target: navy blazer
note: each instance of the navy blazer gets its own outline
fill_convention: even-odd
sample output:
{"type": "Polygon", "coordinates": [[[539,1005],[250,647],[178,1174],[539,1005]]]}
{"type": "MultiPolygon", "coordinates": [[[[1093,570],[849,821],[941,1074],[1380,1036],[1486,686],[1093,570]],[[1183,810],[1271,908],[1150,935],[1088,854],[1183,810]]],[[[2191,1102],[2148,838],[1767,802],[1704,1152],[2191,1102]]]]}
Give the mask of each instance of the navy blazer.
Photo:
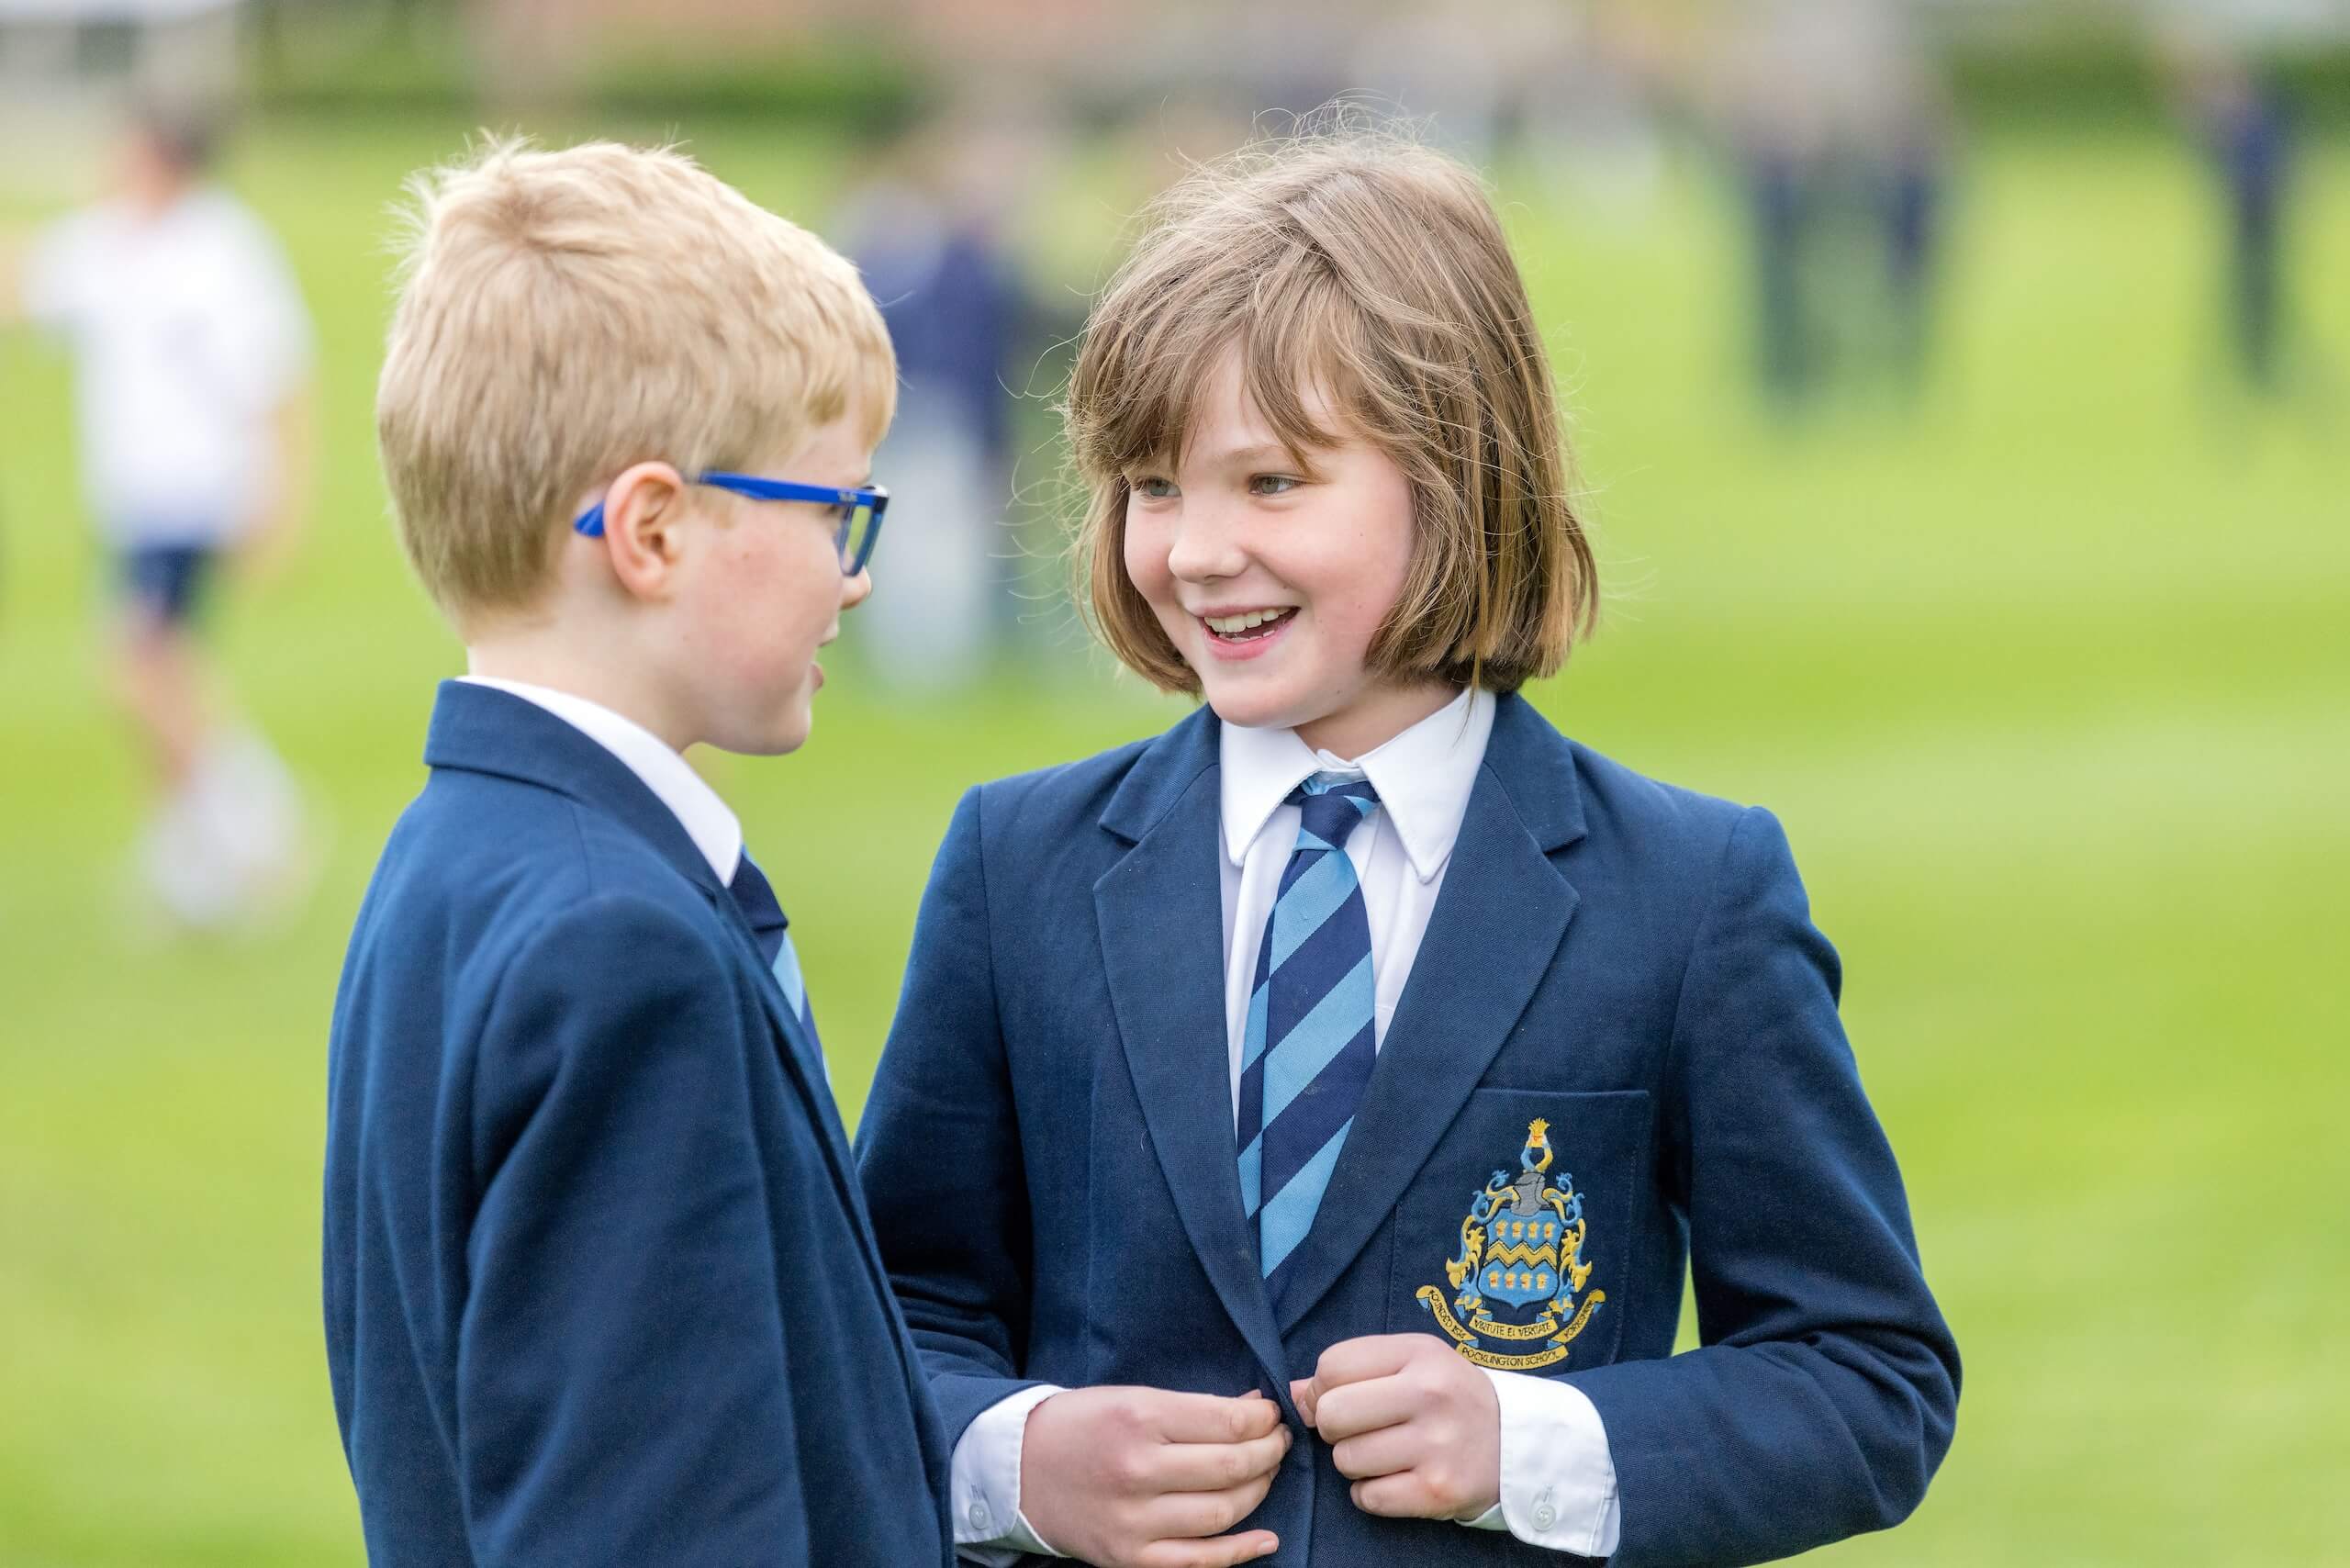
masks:
{"type": "Polygon", "coordinates": [[[454,682],[442,686],[428,741],[429,782],[393,831],[359,915],[332,1019],[325,1182],[323,1296],[333,1396],[374,1568],[406,1565],[947,1564],[947,1449],[880,1269],[821,1059],[789,1012],[736,904],[674,815],[617,757],[563,721],[510,693],[454,682]]]}
{"type": "MultiPolygon", "coordinates": [[[[1603,1417],[1620,1490],[1622,1564],[1742,1564],[1899,1521],[1918,1504],[1953,1435],[1959,1360],[1920,1271],[1897,1164],[1863,1092],[1835,1009],[1840,973],[1773,817],[1650,781],[1565,739],[1521,698],[1505,697],[1424,941],[1279,1316],[1262,1288],[1238,1191],[1223,980],[1217,721],[1203,709],[1154,741],[970,791],[957,809],[923,904],[903,995],[859,1134],[859,1160],[884,1255],[951,1435],[1027,1382],[1271,1394],[1295,1424],[1286,1385],[1341,1338],[1401,1330],[1445,1334],[1480,1360],[1572,1380],[1603,1417]],[[1526,1307],[1460,1305],[1479,1264],[1468,1243],[1536,1256],[1544,1217],[1577,1220],[1586,1276],[1549,1332],[1530,1338],[1526,1307]],[[1693,1271],[1702,1349],[1673,1357],[1685,1263],[1693,1271]],[[1533,1193],[1504,1192],[1540,1164],[1533,1193]]],[[[1279,1564],[1537,1563],[1559,1555],[1449,1522],[1378,1519],[1356,1509],[1324,1443],[1300,1440],[1251,1521],[1281,1536],[1279,1564]]]]}

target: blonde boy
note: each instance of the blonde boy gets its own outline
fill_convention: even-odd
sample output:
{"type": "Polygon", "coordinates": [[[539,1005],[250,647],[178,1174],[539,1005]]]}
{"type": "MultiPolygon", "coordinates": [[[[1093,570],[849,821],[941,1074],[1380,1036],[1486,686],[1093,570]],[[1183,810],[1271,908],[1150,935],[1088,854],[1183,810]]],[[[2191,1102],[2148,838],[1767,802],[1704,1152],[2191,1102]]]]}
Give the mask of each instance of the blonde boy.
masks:
{"type": "Polygon", "coordinates": [[[893,358],[877,311],[848,265],[810,235],[753,205],[674,151],[497,143],[414,183],[416,226],[377,400],[380,451],[408,559],[466,645],[469,675],[442,686],[426,745],[431,779],[393,832],[354,931],[331,1028],[324,1297],[333,1391],[373,1563],[945,1563],[945,1451],[901,1323],[878,1273],[784,917],[732,813],[680,756],[692,744],[774,756],[806,740],[821,647],[870,588],[863,568],[883,506],[867,465],[892,410],[893,358]]]}

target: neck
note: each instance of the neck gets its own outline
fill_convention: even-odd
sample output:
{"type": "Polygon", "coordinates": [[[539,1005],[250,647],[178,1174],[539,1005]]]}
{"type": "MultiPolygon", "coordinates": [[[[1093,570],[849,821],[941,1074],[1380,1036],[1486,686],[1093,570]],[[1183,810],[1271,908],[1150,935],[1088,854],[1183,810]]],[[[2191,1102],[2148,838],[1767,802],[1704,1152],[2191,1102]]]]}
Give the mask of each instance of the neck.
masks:
{"type": "Polygon", "coordinates": [[[1348,761],[1356,760],[1447,706],[1460,695],[1460,689],[1437,681],[1381,689],[1342,711],[1296,726],[1296,734],[1309,747],[1348,761]]]}
{"type": "Polygon", "coordinates": [[[495,634],[469,639],[466,649],[469,675],[542,687],[589,700],[635,722],[681,754],[692,741],[690,727],[642,669],[578,655],[576,651],[535,636],[495,634]]]}
{"type": "Polygon", "coordinates": [[[169,183],[143,186],[135,190],[131,196],[132,206],[140,218],[150,220],[159,218],[173,210],[193,187],[193,181],[176,180],[169,183]]]}

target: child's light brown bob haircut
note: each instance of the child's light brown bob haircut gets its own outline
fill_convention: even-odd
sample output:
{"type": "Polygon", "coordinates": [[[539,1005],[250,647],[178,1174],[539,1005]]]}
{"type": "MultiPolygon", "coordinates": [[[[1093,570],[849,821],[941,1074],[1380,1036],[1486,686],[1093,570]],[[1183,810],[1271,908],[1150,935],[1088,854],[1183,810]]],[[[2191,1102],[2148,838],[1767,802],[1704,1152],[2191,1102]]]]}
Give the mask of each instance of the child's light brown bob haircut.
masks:
{"type": "Polygon", "coordinates": [[[1128,577],[1123,562],[1129,475],[1180,459],[1204,385],[1229,352],[1239,352],[1244,391],[1302,465],[1312,450],[1364,439],[1399,465],[1415,494],[1416,538],[1404,588],[1368,650],[1369,667],[1386,677],[1508,691],[1557,669],[1596,616],[1595,563],[1569,495],[1568,467],[1550,372],[1517,270],[1487,194],[1473,174],[1442,154],[1390,136],[1344,131],[1264,142],[1192,171],[1145,210],[1146,232],[1093,308],[1080,349],[1065,409],[1075,465],[1089,494],[1074,552],[1079,591],[1098,634],[1122,662],[1162,689],[1197,694],[1201,687],[1128,577]],[[1307,388],[1338,414],[1343,429],[1318,427],[1307,388]]]}
{"type": "Polygon", "coordinates": [[[552,151],[504,139],[413,180],[402,288],[377,393],[377,442],[403,544],[426,589],[452,617],[531,608],[548,582],[551,554],[580,500],[633,463],[664,460],[688,476],[709,469],[755,470],[785,458],[818,429],[853,409],[876,442],[895,410],[895,360],[881,317],[850,264],[811,234],[754,204],[677,151],[595,142],[552,151]]]}

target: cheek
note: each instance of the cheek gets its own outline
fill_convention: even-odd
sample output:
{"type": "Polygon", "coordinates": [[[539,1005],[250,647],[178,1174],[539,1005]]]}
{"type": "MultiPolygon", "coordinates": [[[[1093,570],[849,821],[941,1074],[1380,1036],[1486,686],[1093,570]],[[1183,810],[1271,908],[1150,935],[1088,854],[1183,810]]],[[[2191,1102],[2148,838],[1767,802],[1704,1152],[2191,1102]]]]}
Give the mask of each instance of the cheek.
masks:
{"type": "Polygon", "coordinates": [[[1125,573],[1143,598],[1156,608],[1163,609],[1172,599],[1173,577],[1169,566],[1170,543],[1163,530],[1149,520],[1130,515],[1125,528],[1122,550],[1125,573]]]}
{"type": "Polygon", "coordinates": [[[774,567],[778,580],[775,586],[773,622],[767,633],[767,643],[777,655],[800,665],[817,656],[819,642],[833,626],[839,613],[841,580],[836,555],[828,543],[821,550],[803,553],[774,567]]]}
{"type": "Polygon", "coordinates": [[[1382,613],[1395,601],[1408,575],[1418,530],[1415,499],[1409,480],[1390,463],[1380,464],[1373,503],[1366,509],[1366,558],[1378,564],[1372,575],[1382,584],[1382,613]]]}
{"type": "Polygon", "coordinates": [[[837,564],[828,548],[813,552],[780,549],[744,532],[711,561],[712,570],[703,577],[693,621],[706,655],[744,678],[764,679],[775,674],[778,662],[804,662],[829,624],[838,599],[837,564]],[[832,573],[829,580],[819,573],[819,566],[832,573]]]}
{"type": "Polygon", "coordinates": [[[1366,595],[1366,615],[1374,628],[1384,621],[1402,595],[1412,565],[1414,536],[1408,521],[1393,532],[1371,555],[1376,568],[1365,575],[1370,584],[1366,595]]]}
{"type": "Polygon", "coordinates": [[[1353,656],[1362,655],[1401,595],[1410,569],[1414,542],[1414,522],[1407,494],[1384,505],[1365,508],[1357,513],[1358,524],[1332,542],[1337,547],[1323,552],[1314,569],[1321,589],[1314,596],[1320,617],[1353,656]]]}
{"type": "Polygon", "coordinates": [[[737,681],[755,656],[748,636],[757,619],[746,607],[756,592],[733,562],[722,560],[699,580],[686,608],[685,631],[696,664],[701,668],[722,672],[729,681],[737,681]]]}

